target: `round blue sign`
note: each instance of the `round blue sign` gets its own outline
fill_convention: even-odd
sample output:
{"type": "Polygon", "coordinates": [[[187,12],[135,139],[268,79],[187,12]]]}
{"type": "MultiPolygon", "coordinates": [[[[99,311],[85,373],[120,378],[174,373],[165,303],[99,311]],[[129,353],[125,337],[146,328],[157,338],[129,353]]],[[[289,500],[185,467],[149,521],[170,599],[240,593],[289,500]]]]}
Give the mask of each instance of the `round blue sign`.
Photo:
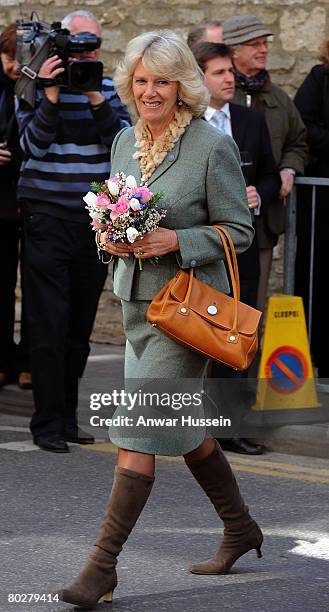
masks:
{"type": "Polygon", "coordinates": [[[274,351],[269,357],[265,366],[265,375],[269,380],[272,388],[279,393],[287,394],[295,392],[302,387],[308,374],[308,365],[304,355],[299,350],[294,347],[286,346],[282,346],[274,351]]]}

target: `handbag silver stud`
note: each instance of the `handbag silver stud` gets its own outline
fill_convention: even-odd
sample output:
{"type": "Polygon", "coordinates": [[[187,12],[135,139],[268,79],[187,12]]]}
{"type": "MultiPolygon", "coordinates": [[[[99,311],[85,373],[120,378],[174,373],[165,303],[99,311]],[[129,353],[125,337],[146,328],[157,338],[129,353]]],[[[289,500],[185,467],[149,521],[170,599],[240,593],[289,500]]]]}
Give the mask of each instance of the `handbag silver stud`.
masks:
{"type": "Polygon", "coordinates": [[[216,306],[214,304],[209,306],[208,305],[207,311],[210,315],[214,315],[217,314],[218,310],[216,306]]]}
{"type": "Polygon", "coordinates": [[[183,314],[187,313],[187,308],[183,307],[180,309],[180,312],[185,313],[183,314]]]}
{"type": "Polygon", "coordinates": [[[236,336],[232,335],[229,337],[229,340],[233,342],[234,341],[236,340],[236,336]]]}

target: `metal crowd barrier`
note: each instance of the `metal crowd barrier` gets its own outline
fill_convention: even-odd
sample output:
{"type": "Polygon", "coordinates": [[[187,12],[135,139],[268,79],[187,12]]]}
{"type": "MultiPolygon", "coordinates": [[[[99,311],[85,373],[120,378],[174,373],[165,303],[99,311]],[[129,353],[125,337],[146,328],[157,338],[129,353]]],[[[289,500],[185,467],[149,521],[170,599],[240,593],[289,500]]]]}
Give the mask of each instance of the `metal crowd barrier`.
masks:
{"type": "Polygon", "coordinates": [[[311,217],[310,240],[310,263],[309,286],[308,317],[308,328],[309,340],[311,340],[311,324],[312,314],[313,292],[314,253],[315,237],[316,192],[317,187],[329,187],[329,179],[325,178],[305,177],[296,177],[293,189],[286,199],[286,224],[284,250],[284,293],[294,295],[295,273],[296,241],[296,212],[298,204],[298,191],[297,187],[300,185],[312,186],[311,201],[311,217]]]}

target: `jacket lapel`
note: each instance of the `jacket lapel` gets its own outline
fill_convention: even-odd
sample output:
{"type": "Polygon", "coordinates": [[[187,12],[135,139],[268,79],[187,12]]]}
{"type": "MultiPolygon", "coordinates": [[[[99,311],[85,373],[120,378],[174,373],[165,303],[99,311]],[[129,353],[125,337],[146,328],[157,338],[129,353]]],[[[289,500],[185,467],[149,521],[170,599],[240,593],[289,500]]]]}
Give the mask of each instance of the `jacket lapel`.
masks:
{"type": "Polygon", "coordinates": [[[181,140],[184,134],[175,145],[171,151],[169,151],[166,157],[162,163],[158,166],[153,174],[147,182],[148,185],[151,185],[155,181],[169,169],[176,161],[179,154],[181,140]]]}
{"type": "Polygon", "coordinates": [[[245,133],[247,126],[244,120],[244,114],[240,114],[239,109],[239,105],[234,104],[230,103],[231,122],[232,136],[238,147],[240,151],[243,149],[243,145],[245,138],[245,133]]]}
{"type": "Polygon", "coordinates": [[[122,171],[124,171],[126,175],[132,175],[136,178],[137,185],[140,185],[141,179],[141,173],[140,169],[139,160],[135,160],[131,157],[126,165],[126,169],[122,171]]]}

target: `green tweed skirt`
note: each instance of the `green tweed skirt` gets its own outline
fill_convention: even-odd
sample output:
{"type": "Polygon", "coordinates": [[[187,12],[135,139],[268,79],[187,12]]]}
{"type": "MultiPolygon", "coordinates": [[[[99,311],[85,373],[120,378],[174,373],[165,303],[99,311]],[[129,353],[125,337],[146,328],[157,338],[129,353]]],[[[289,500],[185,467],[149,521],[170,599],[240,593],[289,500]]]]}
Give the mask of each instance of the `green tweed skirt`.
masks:
{"type": "Polygon", "coordinates": [[[109,430],[110,440],[120,448],[150,454],[176,456],[185,454],[197,448],[205,438],[206,428],[199,421],[204,417],[203,402],[203,380],[207,362],[206,358],[185,348],[167,337],[147,322],[145,317],[150,301],[122,301],[123,323],[126,339],[125,364],[125,388],[127,400],[117,408],[112,418],[113,424],[109,430]]]}

